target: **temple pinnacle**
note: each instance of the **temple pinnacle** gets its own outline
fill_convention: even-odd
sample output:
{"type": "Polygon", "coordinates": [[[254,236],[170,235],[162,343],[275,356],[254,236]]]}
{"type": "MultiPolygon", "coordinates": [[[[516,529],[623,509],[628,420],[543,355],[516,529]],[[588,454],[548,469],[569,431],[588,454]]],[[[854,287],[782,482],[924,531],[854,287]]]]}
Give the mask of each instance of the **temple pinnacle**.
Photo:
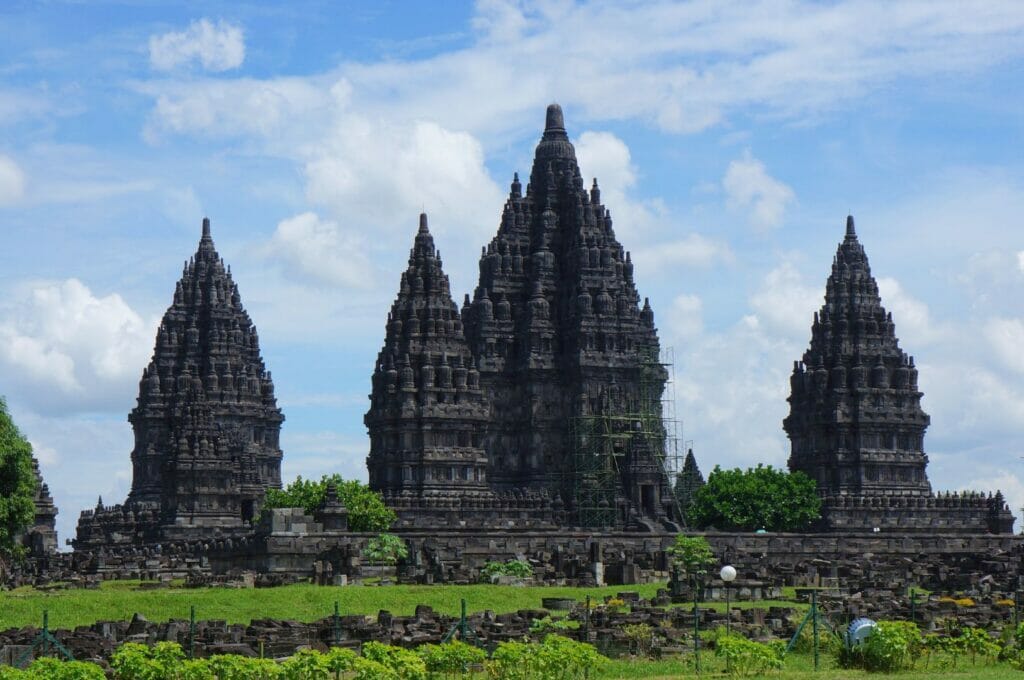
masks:
{"type": "Polygon", "coordinates": [[[419,234],[429,234],[428,224],[427,213],[421,213],[419,219],[419,234]]]}
{"type": "Polygon", "coordinates": [[[563,113],[560,105],[556,103],[552,103],[547,107],[546,118],[545,132],[552,131],[565,132],[563,113]]]}
{"type": "Polygon", "coordinates": [[[210,221],[208,217],[204,217],[202,224],[202,239],[211,239],[211,230],[210,221]]]}
{"type": "Polygon", "coordinates": [[[846,238],[852,239],[856,239],[857,236],[855,231],[854,220],[852,214],[848,215],[846,223],[846,238]]]}

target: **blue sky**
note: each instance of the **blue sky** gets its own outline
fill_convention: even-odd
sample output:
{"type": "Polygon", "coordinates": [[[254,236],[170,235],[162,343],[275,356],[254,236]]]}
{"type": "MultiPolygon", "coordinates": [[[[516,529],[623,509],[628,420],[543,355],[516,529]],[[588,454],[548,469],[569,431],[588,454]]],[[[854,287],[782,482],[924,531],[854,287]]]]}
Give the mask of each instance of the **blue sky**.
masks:
{"type": "Polygon", "coordinates": [[[255,324],[287,418],[282,437],[286,477],[338,471],[363,478],[367,445],[362,421],[374,358],[421,211],[426,209],[455,292],[472,290],[480,247],[493,235],[513,171],[527,172],[548,102],[560,101],[586,177],[597,175],[623,245],[633,252],[639,289],[651,300],[664,345],[674,348],[676,411],[703,467],[786,463],[787,443],[781,428],[790,367],[803,352],[847,212],[852,211],[904,349],[916,357],[932,423],[925,440],[935,489],[1002,488],[1016,508],[1023,505],[1024,405],[1024,160],[1024,11],[1017,2],[704,2],[586,3],[485,1],[474,3],[144,3],[12,2],[0,8],[0,388],[36,450],[61,512],[59,529],[67,538],[81,509],[128,493],[131,432],[127,419],[158,323],[207,215],[255,324]]]}

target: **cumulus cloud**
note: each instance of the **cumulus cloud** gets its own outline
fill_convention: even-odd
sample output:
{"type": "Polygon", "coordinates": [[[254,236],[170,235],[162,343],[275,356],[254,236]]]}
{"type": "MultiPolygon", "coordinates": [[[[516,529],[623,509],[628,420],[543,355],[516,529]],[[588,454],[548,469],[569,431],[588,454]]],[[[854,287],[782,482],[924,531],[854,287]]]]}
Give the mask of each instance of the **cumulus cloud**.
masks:
{"type": "Polygon", "coordinates": [[[698,295],[688,294],[680,294],[673,299],[668,318],[669,331],[672,337],[679,339],[684,339],[699,336],[703,331],[703,301],[698,295]]]}
{"type": "Polygon", "coordinates": [[[983,334],[996,356],[1004,366],[1018,373],[1024,373],[1024,323],[1020,319],[992,318],[984,327],[983,334]]]}
{"type": "Polygon", "coordinates": [[[23,197],[25,189],[25,180],[24,173],[16,162],[8,156],[0,154],[0,207],[14,204],[23,197]]]}
{"type": "Polygon", "coordinates": [[[129,404],[139,375],[151,352],[156,321],[147,322],[116,293],[99,298],[77,278],[59,282],[33,285],[14,300],[13,304],[0,311],[0,383],[17,386],[20,399],[41,413],[51,413],[102,409],[112,407],[123,409],[129,404]]]}
{"type": "Polygon", "coordinates": [[[1024,274],[1024,251],[1018,251],[1016,255],[1017,257],[1017,262],[1019,270],[1024,274]]]}
{"type": "Polygon", "coordinates": [[[151,36],[149,40],[150,65],[157,70],[168,71],[193,61],[199,61],[206,70],[218,72],[237,68],[243,63],[245,55],[244,38],[242,28],[219,19],[215,24],[208,19],[205,18],[191,22],[186,30],[151,36]]]}
{"type": "Polygon", "coordinates": [[[893,319],[897,326],[897,336],[911,347],[921,347],[942,340],[946,332],[933,321],[927,304],[909,294],[896,279],[889,277],[878,277],[877,281],[883,305],[893,315],[893,319]]]}
{"type": "Polygon", "coordinates": [[[808,337],[813,315],[820,307],[823,302],[824,282],[818,285],[807,284],[793,262],[785,261],[766,274],[758,289],[750,298],[749,303],[759,327],[764,327],[777,336],[794,341],[805,341],[808,337]]]}
{"type": "Polygon", "coordinates": [[[722,182],[729,208],[747,211],[750,223],[756,228],[764,230],[779,226],[783,220],[786,208],[795,200],[795,194],[790,187],[769,175],[763,163],[754,157],[747,151],[742,158],[730,162],[722,182]]]}
{"type": "Polygon", "coordinates": [[[306,212],[279,222],[266,253],[286,265],[287,269],[299,277],[321,284],[344,287],[365,288],[373,286],[372,268],[366,255],[367,247],[365,240],[356,234],[344,231],[335,221],[322,221],[316,213],[306,212]]]}
{"type": "Polygon", "coordinates": [[[678,271],[678,267],[691,268],[707,268],[717,264],[729,264],[735,261],[735,256],[728,244],[722,241],[714,240],[697,233],[691,233],[680,239],[639,248],[633,252],[633,259],[639,271],[649,274],[654,274],[667,271],[678,271]]]}

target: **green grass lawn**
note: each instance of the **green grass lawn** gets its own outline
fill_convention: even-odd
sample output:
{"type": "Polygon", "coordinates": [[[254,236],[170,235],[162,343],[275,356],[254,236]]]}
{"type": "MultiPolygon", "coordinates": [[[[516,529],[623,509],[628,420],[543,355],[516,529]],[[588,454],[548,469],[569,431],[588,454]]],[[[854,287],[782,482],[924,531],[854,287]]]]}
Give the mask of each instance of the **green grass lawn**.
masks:
{"type": "Polygon", "coordinates": [[[409,586],[405,585],[328,587],[297,585],[263,589],[226,589],[222,588],[137,590],[138,582],[111,581],[98,590],[63,590],[41,592],[28,588],[0,593],[0,630],[31,625],[40,626],[43,610],[48,610],[51,628],[71,628],[104,620],[127,620],[137,612],[153,622],[188,618],[190,606],[194,605],[199,620],[226,620],[231,623],[249,623],[252,619],[271,618],[309,622],[332,615],[336,601],[343,615],[359,614],[372,615],[383,609],[398,615],[411,615],[418,604],[429,605],[439,612],[454,615],[459,613],[461,599],[466,599],[469,612],[491,610],[499,613],[540,608],[543,597],[567,597],[582,601],[589,594],[596,602],[622,591],[635,591],[645,598],[653,597],[663,584],[594,588],[498,586],[494,585],[447,586],[409,586]]]}
{"type": "MultiPolygon", "coordinates": [[[[761,677],[779,677],[789,679],[845,680],[856,678],[915,680],[954,678],[988,680],[1019,680],[1023,674],[1008,664],[974,665],[962,660],[957,669],[946,668],[929,670],[921,669],[893,674],[871,673],[861,670],[849,670],[836,668],[830,655],[821,654],[820,671],[814,672],[813,657],[808,654],[791,654],[786,657],[785,668],[780,672],[761,677]]],[[[613,660],[591,677],[597,680],[612,680],[640,678],[647,680],[664,680],[680,678],[726,677],[724,664],[710,652],[701,655],[702,673],[698,676],[695,671],[692,656],[658,661],[623,659],[613,660]]]]}

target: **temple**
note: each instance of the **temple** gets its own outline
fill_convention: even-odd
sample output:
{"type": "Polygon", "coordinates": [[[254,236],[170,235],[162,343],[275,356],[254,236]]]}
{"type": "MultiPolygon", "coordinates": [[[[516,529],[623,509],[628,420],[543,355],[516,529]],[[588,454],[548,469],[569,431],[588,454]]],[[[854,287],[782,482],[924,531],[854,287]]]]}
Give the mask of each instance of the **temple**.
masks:
{"type": "Polygon", "coordinates": [[[153,358],[142,374],[137,405],[128,416],[136,438],[131,457],[134,480],[125,504],[106,508],[100,500],[96,509],[80,515],[75,549],[216,535],[247,530],[257,515],[267,489],[281,486],[279,435],[284,416],[277,406],[272,379],[261,358],[257,332],[241,303],[238,289],[212,241],[209,220],[204,219],[197,253],[186,263],[172,301],[159,326],[153,358]]]}
{"type": "Polygon", "coordinates": [[[516,174],[496,235],[481,253],[479,285],[457,315],[424,216],[397,299],[389,315],[385,344],[374,371],[372,407],[365,420],[371,434],[370,481],[375,490],[409,495],[530,494],[551,498],[552,509],[567,509],[569,521],[579,526],[628,527],[649,532],[675,526],[680,517],[665,468],[661,398],[668,373],[659,362],[659,341],[649,303],[640,304],[630,257],[615,238],[610,212],[601,203],[597,183],[586,190],[558,105],[551,105],[525,193],[516,174]]]}
{"type": "Polygon", "coordinates": [[[32,468],[36,483],[36,492],[33,500],[35,511],[32,525],[21,535],[20,542],[30,556],[36,558],[44,558],[53,554],[57,551],[58,543],[56,528],[56,517],[59,511],[55,505],[48,486],[43,479],[37,459],[33,455],[32,460],[32,468]]]}
{"type": "Polygon", "coordinates": [[[791,379],[790,414],[782,424],[791,441],[790,470],[802,471],[816,481],[824,501],[822,524],[832,530],[872,530],[885,528],[1003,532],[1012,531],[1013,518],[1000,493],[987,497],[977,494],[934,496],[927,477],[924,435],[930,418],[922,409],[915,360],[900,348],[891,314],[884,309],[852,216],[847,218],[845,240],[839,245],[827,283],[824,304],[814,317],[810,344],[801,361],[795,362],[791,379]]]}

